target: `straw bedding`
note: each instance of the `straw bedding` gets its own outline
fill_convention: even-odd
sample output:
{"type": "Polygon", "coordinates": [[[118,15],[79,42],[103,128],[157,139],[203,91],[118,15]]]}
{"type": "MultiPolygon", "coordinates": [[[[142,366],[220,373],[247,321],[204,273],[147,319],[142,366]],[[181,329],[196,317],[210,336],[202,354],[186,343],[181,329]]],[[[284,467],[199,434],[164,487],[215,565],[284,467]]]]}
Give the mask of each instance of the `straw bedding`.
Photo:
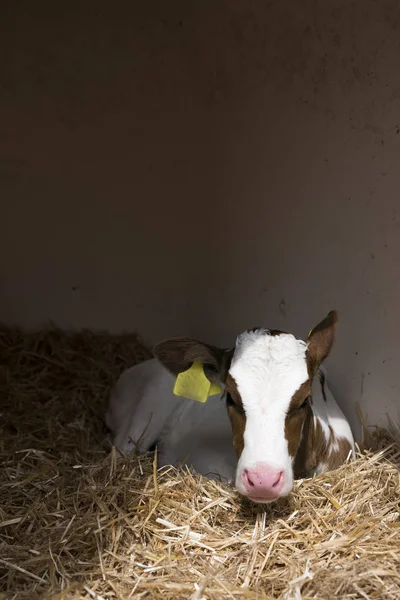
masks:
{"type": "Polygon", "coordinates": [[[56,330],[27,335],[11,329],[0,331],[0,381],[1,403],[0,430],[0,598],[86,600],[115,598],[212,599],[270,598],[293,599],[369,598],[400,599],[400,513],[399,470],[400,444],[387,435],[380,438],[380,449],[359,455],[357,461],[314,480],[298,482],[292,497],[269,507],[256,507],[241,501],[232,489],[182,470],[156,471],[156,456],[126,459],[119,457],[107,447],[101,417],[110,386],[124,368],[149,356],[149,352],[137,337],[113,337],[88,333],[68,334],[56,330]]]}

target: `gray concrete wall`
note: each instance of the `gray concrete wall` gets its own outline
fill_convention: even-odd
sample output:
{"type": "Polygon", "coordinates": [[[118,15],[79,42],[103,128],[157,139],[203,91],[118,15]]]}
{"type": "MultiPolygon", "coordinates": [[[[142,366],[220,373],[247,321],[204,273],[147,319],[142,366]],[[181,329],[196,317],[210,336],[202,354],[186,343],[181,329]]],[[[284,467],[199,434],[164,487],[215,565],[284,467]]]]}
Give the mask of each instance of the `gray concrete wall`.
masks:
{"type": "Polygon", "coordinates": [[[344,409],[356,425],[354,402],[360,402],[371,423],[384,423],[387,411],[399,421],[400,305],[400,15],[397,1],[313,2],[277,1],[244,3],[236,1],[173,2],[67,3],[3,3],[1,8],[0,43],[6,54],[1,66],[0,188],[3,218],[0,254],[0,318],[34,328],[50,318],[62,326],[141,330],[149,340],[187,332],[212,342],[230,345],[240,330],[256,325],[280,327],[302,336],[333,307],[340,311],[341,323],[329,367],[333,384],[344,409]]]}

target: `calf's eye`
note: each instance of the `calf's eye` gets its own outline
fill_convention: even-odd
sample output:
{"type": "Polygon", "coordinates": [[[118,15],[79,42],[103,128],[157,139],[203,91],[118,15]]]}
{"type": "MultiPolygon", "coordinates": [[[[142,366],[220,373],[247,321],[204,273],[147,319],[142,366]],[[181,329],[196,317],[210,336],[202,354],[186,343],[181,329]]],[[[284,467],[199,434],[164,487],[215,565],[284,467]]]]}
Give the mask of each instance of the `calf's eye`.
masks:
{"type": "Polygon", "coordinates": [[[235,407],[235,403],[232,398],[230,394],[228,392],[226,395],[226,401],[229,406],[231,406],[235,407]]]}
{"type": "Polygon", "coordinates": [[[243,407],[240,400],[234,400],[231,395],[227,392],[225,398],[226,396],[226,403],[228,408],[230,407],[234,409],[235,412],[241,415],[245,414],[243,407]]]}
{"type": "Polygon", "coordinates": [[[300,406],[299,408],[301,409],[305,409],[308,405],[310,401],[310,396],[308,396],[303,402],[300,406]]]}

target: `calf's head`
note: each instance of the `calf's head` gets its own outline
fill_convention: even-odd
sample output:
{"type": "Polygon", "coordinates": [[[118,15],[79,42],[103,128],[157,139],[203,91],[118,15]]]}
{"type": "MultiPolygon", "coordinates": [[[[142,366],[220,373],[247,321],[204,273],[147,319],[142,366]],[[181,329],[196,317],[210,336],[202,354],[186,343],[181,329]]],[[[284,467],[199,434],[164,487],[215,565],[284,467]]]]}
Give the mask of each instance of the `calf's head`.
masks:
{"type": "Polygon", "coordinates": [[[297,339],[291,334],[263,329],[248,330],[238,336],[234,349],[225,350],[187,338],[170,339],[157,344],[154,349],[155,356],[176,376],[189,368],[194,361],[202,363],[207,377],[223,386],[228,412],[232,427],[233,442],[238,458],[236,485],[238,491],[255,502],[270,502],[289,493],[293,486],[293,465],[307,417],[311,417],[311,388],[312,380],[322,362],[328,355],[333,343],[338,314],[333,311],[310,332],[307,342],[297,339]]]}

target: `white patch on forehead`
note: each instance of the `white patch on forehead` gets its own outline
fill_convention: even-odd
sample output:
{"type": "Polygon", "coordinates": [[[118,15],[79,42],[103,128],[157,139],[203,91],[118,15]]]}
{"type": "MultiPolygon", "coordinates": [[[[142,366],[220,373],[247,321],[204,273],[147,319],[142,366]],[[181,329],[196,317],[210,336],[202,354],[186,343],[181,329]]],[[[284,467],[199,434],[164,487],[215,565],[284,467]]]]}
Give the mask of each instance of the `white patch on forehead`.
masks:
{"type": "Polygon", "coordinates": [[[286,411],[293,395],[308,378],[306,355],[307,344],[290,334],[270,335],[264,330],[252,332],[245,332],[238,337],[229,372],[236,382],[246,412],[255,408],[269,409],[278,404],[286,411]]]}
{"type": "Polygon", "coordinates": [[[285,418],[293,395],[308,378],[306,355],[307,344],[288,334],[270,335],[265,329],[252,332],[245,332],[238,337],[229,372],[235,381],[246,415],[246,423],[244,435],[244,447],[238,466],[236,485],[241,492],[240,473],[260,463],[282,471],[285,475],[285,491],[290,491],[293,481],[292,459],[289,455],[287,441],[285,437],[285,418]]]}

